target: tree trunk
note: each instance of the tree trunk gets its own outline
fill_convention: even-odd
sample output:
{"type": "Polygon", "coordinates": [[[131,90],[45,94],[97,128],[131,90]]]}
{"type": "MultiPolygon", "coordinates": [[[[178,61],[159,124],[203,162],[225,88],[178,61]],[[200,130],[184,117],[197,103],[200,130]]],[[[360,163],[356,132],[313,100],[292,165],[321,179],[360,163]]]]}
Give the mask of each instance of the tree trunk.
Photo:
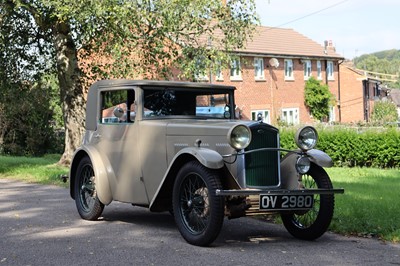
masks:
{"type": "Polygon", "coordinates": [[[64,22],[58,22],[53,26],[54,45],[56,53],[57,71],[59,83],[65,129],[65,147],[64,152],[58,164],[67,165],[71,163],[72,156],[76,148],[78,148],[81,144],[84,132],[85,112],[85,101],[81,79],[80,71],[78,66],[77,51],[73,40],[71,36],[71,30],[68,24],[64,22]]]}

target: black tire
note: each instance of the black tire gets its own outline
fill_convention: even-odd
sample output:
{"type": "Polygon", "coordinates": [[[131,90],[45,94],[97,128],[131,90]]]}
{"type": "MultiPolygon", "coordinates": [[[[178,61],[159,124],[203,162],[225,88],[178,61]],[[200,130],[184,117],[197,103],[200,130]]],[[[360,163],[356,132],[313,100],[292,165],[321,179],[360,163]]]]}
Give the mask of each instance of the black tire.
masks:
{"type": "Polygon", "coordinates": [[[188,243],[199,246],[207,246],[213,242],[219,234],[223,224],[224,214],[224,197],[220,196],[216,196],[215,190],[222,188],[220,180],[217,171],[205,167],[197,161],[190,161],[183,166],[178,173],[173,188],[173,210],[175,221],[180,232],[183,237],[188,243]]]}
{"type": "MultiPolygon", "coordinates": [[[[312,209],[304,213],[282,213],[281,218],[285,227],[290,234],[297,238],[305,240],[313,240],[318,238],[326,232],[332,219],[334,210],[334,194],[326,195],[315,194],[314,197],[314,204],[312,209]]],[[[330,178],[323,168],[313,163],[312,163],[309,172],[302,176],[303,184],[305,188],[317,188],[332,189],[332,184],[330,178]]]]}
{"type": "Polygon", "coordinates": [[[101,214],[104,208],[104,204],[101,203],[96,194],[95,185],[95,177],[93,167],[90,158],[84,157],[79,163],[76,174],[75,179],[75,184],[74,188],[75,200],[76,206],[81,217],[86,220],[97,220],[101,214]]]}

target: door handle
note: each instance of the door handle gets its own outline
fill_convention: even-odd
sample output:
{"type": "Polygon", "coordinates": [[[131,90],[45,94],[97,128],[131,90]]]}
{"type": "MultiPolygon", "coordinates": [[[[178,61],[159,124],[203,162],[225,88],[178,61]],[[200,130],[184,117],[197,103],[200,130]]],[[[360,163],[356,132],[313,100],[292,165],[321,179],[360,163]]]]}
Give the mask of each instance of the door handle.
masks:
{"type": "Polygon", "coordinates": [[[95,138],[100,138],[101,136],[101,134],[97,133],[96,133],[92,136],[95,138]]]}

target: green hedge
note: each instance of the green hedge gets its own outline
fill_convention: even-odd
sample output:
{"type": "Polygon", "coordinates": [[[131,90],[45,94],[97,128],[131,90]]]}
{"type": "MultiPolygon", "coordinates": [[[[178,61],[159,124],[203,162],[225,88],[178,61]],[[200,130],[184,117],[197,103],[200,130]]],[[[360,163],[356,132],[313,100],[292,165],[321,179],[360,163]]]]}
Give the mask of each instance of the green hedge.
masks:
{"type": "MultiPolygon", "coordinates": [[[[335,166],[345,166],[352,167],[356,166],[363,167],[372,167],[387,168],[400,167],[400,131],[395,128],[381,129],[365,129],[361,130],[350,128],[329,128],[325,129],[318,129],[319,139],[317,148],[327,153],[333,159],[335,166]]],[[[280,130],[281,142],[281,147],[291,149],[296,148],[293,140],[296,128],[283,128],[280,130]]]]}

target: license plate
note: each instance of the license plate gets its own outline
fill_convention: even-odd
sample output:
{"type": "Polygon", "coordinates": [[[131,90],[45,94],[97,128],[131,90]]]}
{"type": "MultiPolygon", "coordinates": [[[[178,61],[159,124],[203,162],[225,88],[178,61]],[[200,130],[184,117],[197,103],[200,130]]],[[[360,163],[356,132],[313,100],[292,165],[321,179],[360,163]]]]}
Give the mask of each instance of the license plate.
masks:
{"type": "Polygon", "coordinates": [[[314,200],[313,195],[260,195],[260,210],[307,210],[313,207],[314,200]]]}

